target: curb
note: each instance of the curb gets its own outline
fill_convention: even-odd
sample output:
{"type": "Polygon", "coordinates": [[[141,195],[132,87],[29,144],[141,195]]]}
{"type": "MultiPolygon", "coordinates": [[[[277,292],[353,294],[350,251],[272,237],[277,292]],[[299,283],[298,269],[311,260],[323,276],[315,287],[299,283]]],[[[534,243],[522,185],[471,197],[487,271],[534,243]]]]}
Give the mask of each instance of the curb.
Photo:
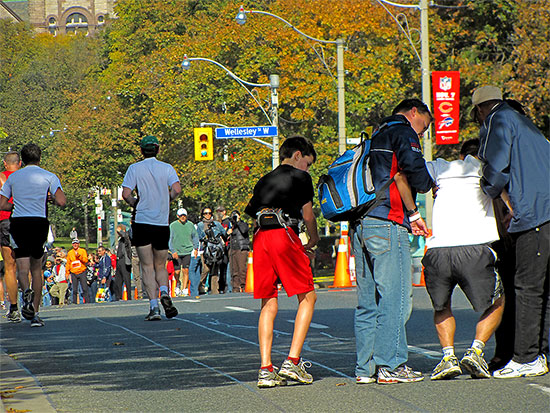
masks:
{"type": "Polygon", "coordinates": [[[0,400],[0,411],[25,411],[51,413],[56,412],[49,398],[45,393],[43,388],[39,381],[34,377],[30,371],[7,354],[3,348],[0,348],[0,393],[2,397],[0,400]]]}

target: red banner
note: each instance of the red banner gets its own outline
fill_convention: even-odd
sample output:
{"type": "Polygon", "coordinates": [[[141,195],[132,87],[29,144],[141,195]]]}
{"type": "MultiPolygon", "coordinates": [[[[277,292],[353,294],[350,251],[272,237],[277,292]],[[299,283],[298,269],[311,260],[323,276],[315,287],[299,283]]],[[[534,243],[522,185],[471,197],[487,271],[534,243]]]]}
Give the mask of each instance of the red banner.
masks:
{"type": "Polygon", "coordinates": [[[434,109],[434,116],[436,144],[457,144],[459,135],[459,112],[460,90],[460,76],[458,71],[434,71],[432,74],[432,82],[434,109]]]}

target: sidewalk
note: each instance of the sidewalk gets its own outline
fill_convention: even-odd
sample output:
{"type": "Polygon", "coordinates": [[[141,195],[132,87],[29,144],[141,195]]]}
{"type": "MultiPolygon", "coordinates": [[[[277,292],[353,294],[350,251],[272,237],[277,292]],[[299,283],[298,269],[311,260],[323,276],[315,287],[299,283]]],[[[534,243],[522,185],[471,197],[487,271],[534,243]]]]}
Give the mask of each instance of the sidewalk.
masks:
{"type": "Polygon", "coordinates": [[[40,385],[30,373],[2,349],[0,349],[0,395],[2,396],[0,402],[0,411],[23,411],[51,413],[56,411],[52,406],[49,399],[43,391],[40,385]]]}

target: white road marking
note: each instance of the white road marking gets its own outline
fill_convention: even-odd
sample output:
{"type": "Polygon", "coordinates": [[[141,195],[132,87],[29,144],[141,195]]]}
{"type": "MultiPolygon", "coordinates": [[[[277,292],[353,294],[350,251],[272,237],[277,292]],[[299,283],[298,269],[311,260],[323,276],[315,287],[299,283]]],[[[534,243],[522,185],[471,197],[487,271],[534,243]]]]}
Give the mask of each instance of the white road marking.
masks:
{"type": "MultiPolygon", "coordinates": [[[[321,329],[328,329],[329,327],[325,325],[320,324],[312,322],[310,324],[310,328],[321,329]]],[[[287,322],[294,324],[295,320],[287,320],[287,322]]]]}
{"type": "MultiPolygon", "coordinates": [[[[189,320],[178,317],[174,317],[174,319],[187,323],[192,324],[198,327],[220,334],[225,336],[231,338],[250,344],[256,347],[259,347],[259,344],[254,342],[231,334],[205,326],[199,323],[189,320]]],[[[349,379],[353,378],[344,373],[325,365],[311,360],[308,360],[314,365],[325,369],[340,376],[349,379]]],[[[272,352],[286,356],[287,353],[272,348],[272,352]]]]}
{"type": "Polygon", "coordinates": [[[550,394],[550,388],[542,385],[531,383],[529,385],[538,389],[546,393],[550,394]]]}
{"type": "Polygon", "coordinates": [[[249,313],[254,313],[254,310],[249,309],[241,307],[231,306],[225,306],[226,309],[242,312],[249,313]]]}
{"type": "Polygon", "coordinates": [[[204,367],[225,377],[241,385],[257,395],[267,403],[273,404],[277,408],[282,411],[285,410],[272,401],[262,396],[259,391],[249,385],[230,375],[216,368],[210,366],[204,363],[182,353],[172,349],[145,336],[127,328],[121,325],[116,324],[105,321],[99,318],[94,318],[99,322],[115,327],[117,327],[129,333],[141,338],[158,347],[171,353],[181,357],[192,362],[197,365],[204,367]]]}
{"type": "Polygon", "coordinates": [[[443,355],[443,353],[426,349],[419,347],[408,345],[408,350],[411,352],[419,354],[424,356],[427,358],[440,360],[443,355]]]}

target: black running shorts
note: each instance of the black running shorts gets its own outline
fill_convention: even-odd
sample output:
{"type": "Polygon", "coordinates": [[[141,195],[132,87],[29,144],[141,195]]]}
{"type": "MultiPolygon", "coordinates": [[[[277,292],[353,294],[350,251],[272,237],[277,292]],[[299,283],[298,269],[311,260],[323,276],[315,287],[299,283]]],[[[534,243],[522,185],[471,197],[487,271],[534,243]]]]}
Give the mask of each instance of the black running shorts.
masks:
{"type": "Polygon", "coordinates": [[[132,223],[132,245],[136,247],[152,245],[153,249],[160,251],[160,250],[169,250],[168,243],[169,245],[170,231],[169,226],[160,226],[138,223],[132,223]]]}
{"type": "Polygon", "coordinates": [[[500,278],[495,268],[496,253],[486,244],[464,246],[432,248],[427,251],[422,261],[424,271],[426,287],[432,301],[433,306],[436,311],[441,311],[449,307],[452,293],[456,285],[460,286],[476,312],[483,312],[493,304],[497,299],[503,295],[503,290],[500,278]]]}
{"type": "Polygon", "coordinates": [[[19,258],[31,257],[37,259],[41,259],[44,254],[44,244],[46,243],[49,229],[49,223],[46,218],[38,217],[20,217],[18,218],[10,217],[10,231],[12,246],[16,259],[19,258]]]}
{"type": "Polygon", "coordinates": [[[10,235],[9,231],[10,227],[10,221],[9,219],[5,219],[0,221],[0,247],[11,247],[10,240],[10,235]]]}
{"type": "Polygon", "coordinates": [[[174,270],[177,271],[181,269],[181,268],[186,269],[188,269],[190,265],[191,255],[192,254],[188,254],[186,255],[179,255],[177,259],[173,259],[174,270]]]}

